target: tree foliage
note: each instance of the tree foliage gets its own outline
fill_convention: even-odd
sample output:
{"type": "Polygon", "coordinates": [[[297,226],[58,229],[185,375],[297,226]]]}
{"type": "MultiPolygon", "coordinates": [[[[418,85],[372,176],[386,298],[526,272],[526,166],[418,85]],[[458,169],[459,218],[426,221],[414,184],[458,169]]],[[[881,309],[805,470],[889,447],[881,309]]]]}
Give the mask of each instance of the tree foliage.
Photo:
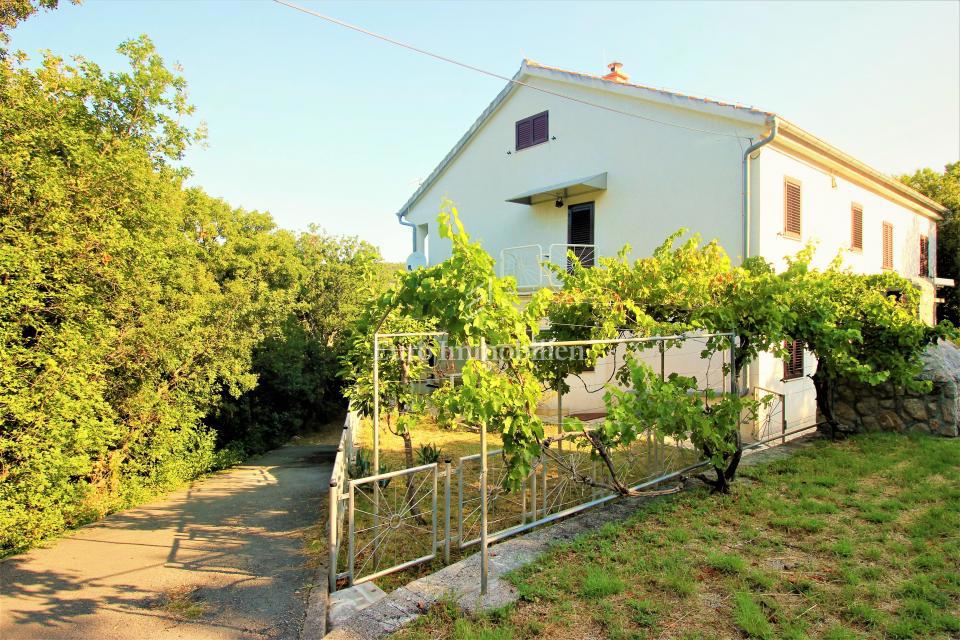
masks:
{"type": "MultiPolygon", "coordinates": [[[[949,209],[942,222],[938,223],[937,238],[937,272],[940,277],[949,278],[960,281],[960,216],[960,161],[945,165],[942,174],[930,168],[919,169],[914,174],[899,176],[901,181],[949,209]]],[[[942,291],[945,302],[938,307],[939,318],[948,320],[954,324],[960,324],[960,291],[956,286],[942,291]]]]}
{"type": "Polygon", "coordinates": [[[341,334],[380,274],[377,251],[362,242],[309,233],[299,236],[277,229],[269,214],[236,208],[183,184],[188,172],[178,164],[186,149],[204,136],[202,130],[184,125],[192,111],[183,79],[165,67],[147,37],[121,44],[129,69],[110,73],[80,57],[69,63],[49,54],[34,68],[21,53],[0,60],[0,550],[16,549],[234,460],[236,450],[258,450],[286,437],[335,402],[339,386],[334,376],[341,334]]]}
{"type": "MultiPolygon", "coordinates": [[[[628,493],[609,460],[612,449],[628,446],[650,427],[662,436],[691,441],[716,470],[715,488],[725,491],[740,462],[740,425],[756,418],[761,402],[745,395],[701,388],[704,382],[677,374],[661,379],[637,358],[638,352],[657,343],[594,344],[583,358],[531,359],[528,347],[533,336],[546,341],[610,340],[640,336],[736,333],[737,356],[726,371],[739,378],[745,366],[766,351],[785,357],[785,342],[799,339],[819,359],[814,381],[821,413],[833,424],[832,390],[841,379],[852,378],[872,385],[887,381],[919,389],[920,352],[934,340],[954,334],[950,326],[927,327],[918,317],[918,294],[908,280],[893,274],[866,277],[843,268],[839,258],[823,271],[810,268],[814,247],[805,248],[779,273],[760,257],[735,267],[717,242],[703,243],[696,235],[680,242],[683,230],[667,239],[652,255],[628,262],[629,246],[614,257],[600,259],[596,267],[584,268],[571,253],[569,268],[553,267],[563,286],[556,292],[541,291],[521,306],[512,278],[496,278],[491,257],[467,237],[453,209],[440,215],[441,233],[453,241],[452,257],[444,263],[407,274],[383,297],[370,318],[389,319],[410,331],[419,326],[447,332],[456,343],[510,344],[515,347],[492,363],[475,356],[464,364],[462,386],[441,388],[432,398],[442,415],[453,415],[466,424],[502,431],[508,468],[507,484],[515,488],[554,441],[576,439],[608,464],[612,489],[628,493]],[[545,386],[567,393],[571,379],[603,356],[618,358],[605,397],[607,417],[599,427],[589,427],[572,418],[565,422],[563,435],[548,438],[535,412],[545,386]]],[[[373,322],[367,322],[347,360],[352,397],[368,410],[372,380],[362,356],[369,353],[373,322]]],[[[703,358],[731,348],[729,336],[704,338],[703,358]]],[[[381,391],[399,395],[413,377],[394,377],[388,368],[381,391]]],[[[413,397],[383,404],[401,412],[412,407],[413,397]]]]}
{"type": "MultiPolygon", "coordinates": [[[[60,0],[0,0],[0,44],[6,42],[8,37],[6,32],[41,9],[52,10],[57,8],[60,0]]],[[[70,0],[74,4],[79,4],[81,0],[70,0]]],[[[5,53],[0,47],[0,58],[5,53]]]]}
{"type": "MultiPolygon", "coordinates": [[[[508,484],[515,487],[529,474],[543,435],[543,425],[535,413],[542,392],[527,347],[539,329],[538,322],[549,294],[543,291],[522,306],[514,280],[497,277],[492,257],[477,242],[471,242],[458,217],[456,209],[447,204],[439,216],[440,235],[452,242],[452,256],[440,264],[401,274],[394,285],[378,299],[361,321],[354,340],[354,346],[344,363],[345,378],[352,384],[348,394],[360,410],[371,411],[373,391],[371,373],[373,332],[435,330],[445,332],[450,343],[472,349],[476,357],[467,361],[462,370],[462,385],[445,388],[441,394],[446,412],[457,416],[464,425],[475,427],[485,425],[500,432],[509,466],[508,484]],[[508,345],[512,347],[485,361],[480,356],[483,346],[508,345]]],[[[384,407],[403,409],[413,400],[402,395],[409,380],[414,379],[412,367],[423,367],[424,355],[420,354],[418,363],[403,360],[403,349],[396,359],[385,363],[381,402],[384,407]],[[391,373],[390,367],[400,368],[400,373],[391,373]]]]}

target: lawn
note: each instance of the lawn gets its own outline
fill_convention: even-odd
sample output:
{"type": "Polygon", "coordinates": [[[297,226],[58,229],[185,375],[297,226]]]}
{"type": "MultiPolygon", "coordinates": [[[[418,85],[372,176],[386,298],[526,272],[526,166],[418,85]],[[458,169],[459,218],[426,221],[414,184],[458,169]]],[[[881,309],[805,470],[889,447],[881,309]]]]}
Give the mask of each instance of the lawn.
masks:
{"type": "Polygon", "coordinates": [[[469,618],[442,604],[396,637],[405,640],[450,637],[461,639],[588,638],[826,638],[834,640],[861,638],[959,638],[960,626],[960,440],[875,434],[839,442],[819,441],[791,458],[744,469],[729,496],[696,490],[650,502],[625,523],[605,528],[557,548],[534,564],[509,576],[521,594],[520,603],[480,618],[469,618]]]}

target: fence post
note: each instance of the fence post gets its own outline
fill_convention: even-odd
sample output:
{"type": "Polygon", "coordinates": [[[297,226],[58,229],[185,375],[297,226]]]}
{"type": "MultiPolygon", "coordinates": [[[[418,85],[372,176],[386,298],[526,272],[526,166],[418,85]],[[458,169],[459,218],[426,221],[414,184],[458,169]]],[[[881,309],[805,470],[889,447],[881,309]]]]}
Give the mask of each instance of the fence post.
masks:
{"type": "MultiPolygon", "coordinates": [[[[531,513],[533,522],[537,520],[537,469],[535,465],[532,471],[530,480],[531,484],[531,513]]],[[[541,465],[544,457],[541,452],[541,465]]]]}
{"type": "Polygon", "coordinates": [[[336,478],[336,468],[334,468],[334,476],[330,482],[328,491],[329,497],[329,507],[328,512],[329,520],[328,543],[328,554],[329,592],[332,593],[336,591],[337,562],[338,552],[338,518],[339,482],[336,478]]]}
{"type": "Polygon", "coordinates": [[[787,424],[786,401],[786,395],[785,393],[781,395],[781,422],[782,434],[781,444],[785,444],[785,434],[787,430],[787,424]]]}
{"type": "MultiPolygon", "coordinates": [[[[557,436],[563,436],[562,415],[562,392],[560,389],[560,383],[558,380],[557,393],[557,436]]],[[[557,442],[558,451],[563,451],[563,441],[561,437],[557,442]]]]}
{"type": "MultiPolygon", "coordinates": [[[[486,595],[488,583],[488,539],[487,488],[487,425],[485,421],[481,423],[481,471],[480,475],[481,495],[481,578],[480,591],[481,595],[486,595]]],[[[487,359],[485,338],[480,337],[480,360],[484,367],[487,359]]]]}
{"type": "MultiPolygon", "coordinates": [[[[379,413],[380,409],[379,402],[379,333],[375,333],[373,339],[373,433],[372,475],[380,474],[379,457],[379,413]]],[[[374,502],[373,507],[373,525],[375,532],[379,526],[379,495],[380,491],[379,482],[374,482],[373,493],[374,502]]],[[[351,488],[350,497],[350,521],[353,522],[353,492],[351,488]]],[[[376,562],[378,550],[375,546],[372,551],[376,562]]],[[[353,574],[351,558],[351,571],[350,580],[352,585],[353,574]]],[[[351,544],[354,542],[351,528],[351,544]]]]}
{"type": "Polygon", "coordinates": [[[450,564],[451,508],[451,461],[449,458],[445,460],[444,485],[444,499],[445,509],[444,532],[444,564],[450,564]]]}
{"type": "Polygon", "coordinates": [[[462,550],[463,546],[464,522],[463,495],[464,496],[463,462],[462,456],[458,461],[458,538],[458,549],[462,550]]]}
{"type": "Polygon", "coordinates": [[[432,509],[432,555],[436,558],[438,547],[437,535],[438,529],[438,481],[439,463],[435,462],[433,466],[432,509]]]}
{"type": "Polygon", "coordinates": [[[730,334],[730,356],[731,378],[731,386],[730,390],[732,395],[737,396],[738,394],[738,382],[735,374],[736,348],[736,333],[735,331],[730,334]]]}
{"type": "MultiPolygon", "coordinates": [[[[547,464],[548,458],[543,456],[542,464],[541,479],[542,489],[541,487],[542,503],[542,517],[546,517],[548,508],[547,505],[547,464]]],[[[534,509],[536,512],[536,505],[534,505],[534,509]]]]}
{"type": "Polygon", "coordinates": [[[355,561],[355,512],[354,489],[353,484],[349,482],[348,515],[348,570],[348,583],[351,587],[354,581],[355,561]]]}

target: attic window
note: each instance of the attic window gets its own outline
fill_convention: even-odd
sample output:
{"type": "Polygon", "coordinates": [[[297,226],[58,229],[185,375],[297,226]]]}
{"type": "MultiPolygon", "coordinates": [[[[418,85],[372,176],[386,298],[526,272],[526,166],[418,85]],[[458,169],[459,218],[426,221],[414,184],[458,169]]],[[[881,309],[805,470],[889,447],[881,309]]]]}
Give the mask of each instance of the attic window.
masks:
{"type": "Polygon", "coordinates": [[[861,205],[854,203],[851,208],[851,236],[850,249],[857,251],[862,251],[863,247],[863,208],[861,205]]]}
{"type": "Polygon", "coordinates": [[[783,362],[784,367],[783,378],[785,380],[797,379],[803,377],[804,373],[804,355],[803,342],[796,340],[784,343],[784,346],[788,353],[788,355],[783,362]]]}
{"type": "Polygon", "coordinates": [[[793,238],[801,238],[801,182],[792,178],[784,178],[784,235],[793,238]]]}
{"type": "Polygon", "coordinates": [[[549,132],[548,111],[543,112],[523,119],[516,122],[515,128],[516,134],[516,150],[518,151],[547,141],[549,132]]]}

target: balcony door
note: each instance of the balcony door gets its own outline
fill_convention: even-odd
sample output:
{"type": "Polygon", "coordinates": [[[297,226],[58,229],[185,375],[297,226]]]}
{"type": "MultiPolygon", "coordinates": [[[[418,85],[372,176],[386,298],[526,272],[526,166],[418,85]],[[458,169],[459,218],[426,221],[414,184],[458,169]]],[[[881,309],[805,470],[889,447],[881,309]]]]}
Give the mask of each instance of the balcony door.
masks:
{"type": "MultiPolygon", "coordinates": [[[[568,227],[567,240],[568,250],[573,252],[584,267],[593,267],[595,254],[594,249],[594,202],[590,202],[568,206],[568,227]]],[[[568,261],[568,271],[571,267],[568,261]]]]}

